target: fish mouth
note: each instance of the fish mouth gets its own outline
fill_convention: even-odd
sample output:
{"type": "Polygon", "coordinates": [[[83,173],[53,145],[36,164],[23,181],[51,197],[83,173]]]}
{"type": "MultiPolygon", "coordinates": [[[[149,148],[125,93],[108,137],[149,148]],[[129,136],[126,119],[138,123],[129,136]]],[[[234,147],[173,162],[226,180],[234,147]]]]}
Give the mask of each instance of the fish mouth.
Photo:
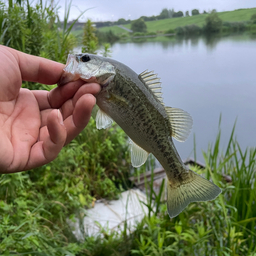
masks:
{"type": "Polygon", "coordinates": [[[94,83],[98,83],[97,79],[95,76],[91,76],[89,75],[81,77],[78,66],[81,58],[84,54],[79,54],[73,55],[75,54],[69,54],[68,57],[65,68],[64,67],[63,72],[57,84],[58,86],[62,86],[70,82],[73,82],[80,79],[86,82],[94,83]]]}
{"type": "Polygon", "coordinates": [[[70,82],[75,81],[79,79],[79,77],[76,73],[75,75],[75,71],[78,65],[78,61],[77,60],[76,55],[70,54],[69,53],[65,68],[64,67],[63,72],[57,84],[58,86],[62,86],[70,82]]]}

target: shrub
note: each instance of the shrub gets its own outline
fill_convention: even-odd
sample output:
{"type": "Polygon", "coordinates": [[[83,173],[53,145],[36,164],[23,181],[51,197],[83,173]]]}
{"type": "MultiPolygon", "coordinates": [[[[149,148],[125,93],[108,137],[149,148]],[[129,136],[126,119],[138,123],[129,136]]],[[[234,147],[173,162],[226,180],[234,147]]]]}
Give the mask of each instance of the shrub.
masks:
{"type": "Polygon", "coordinates": [[[148,36],[157,36],[157,33],[155,32],[149,32],[145,34],[148,36]]]}
{"type": "Polygon", "coordinates": [[[199,35],[202,31],[202,29],[198,26],[194,24],[190,25],[189,25],[181,27],[177,27],[175,30],[177,35],[199,35]]]}
{"type": "Polygon", "coordinates": [[[166,31],[165,34],[174,34],[175,32],[175,30],[174,29],[170,29],[166,31]]]}
{"type": "Polygon", "coordinates": [[[235,32],[247,30],[246,29],[247,24],[244,22],[225,22],[227,21],[223,22],[222,28],[222,32],[223,30],[226,31],[230,31],[235,32]]]}
{"type": "Polygon", "coordinates": [[[185,26],[185,34],[190,35],[197,35],[201,33],[202,31],[201,27],[198,26],[194,24],[190,25],[185,26]]]}
{"type": "Polygon", "coordinates": [[[222,20],[220,19],[215,11],[212,11],[210,15],[207,16],[205,20],[205,24],[204,29],[206,33],[212,33],[219,32],[221,30],[222,24],[222,20]]]}
{"type": "Polygon", "coordinates": [[[136,32],[132,34],[134,35],[132,36],[136,36],[134,37],[139,36],[145,36],[145,33],[137,32],[136,32]]]}
{"type": "Polygon", "coordinates": [[[139,18],[141,19],[139,19],[132,21],[131,26],[131,30],[134,32],[143,32],[143,33],[147,32],[147,28],[146,24],[143,19],[139,18]]]}
{"type": "Polygon", "coordinates": [[[185,27],[176,27],[175,30],[176,34],[179,35],[184,35],[185,33],[185,27]]]}
{"type": "Polygon", "coordinates": [[[253,14],[251,17],[251,22],[254,24],[256,24],[256,14],[253,14]]]}
{"type": "Polygon", "coordinates": [[[95,34],[96,29],[95,28],[93,25],[92,21],[89,18],[85,24],[84,23],[83,33],[82,46],[82,53],[90,53],[95,54],[98,47],[98,39],[95,34]]]}

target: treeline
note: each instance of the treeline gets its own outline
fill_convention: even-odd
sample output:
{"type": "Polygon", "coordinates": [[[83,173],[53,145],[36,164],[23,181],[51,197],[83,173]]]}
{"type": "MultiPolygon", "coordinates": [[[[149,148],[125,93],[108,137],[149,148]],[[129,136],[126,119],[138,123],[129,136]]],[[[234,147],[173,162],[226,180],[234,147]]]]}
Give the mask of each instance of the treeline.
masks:
{"type": "MultiPolygon", "coordinates": [[[[190,15],[189,11],[186,11],[185,14],[181,11],[179,11],[175,12],[174,9],[170,9],[164,8],[159,15],[147,16],[141,16],[140,18],[144,20],[145,21],[151,21],[164,19],[181,17],[186,16],[190,16],[199,15],[200,13],[198,9],[193,9],[190,15]]],[[[94,22],[94,23],[97,28],[106,27],[104,26],[122,25],[129,24],[133,21],[129,19],[127,20],[123,18],[121,18],[116,21],[110,21],[98,22],[94,22]]],[[[204,10],[203,14],[207,14],[206,10],[205,12],[204,10]]],[[[79,24],[83,24],[79,22],[77,26],[79,26],[79,24]]]]}
{"type": "Polygon", "coordinates": [[[178,35],[194,35],[215,33],[224,32],[239,32],[247,30],[249,30],[253,32],[256,32],[256,14],[252,15],[250,20],[249,21],[239,22],[232,22],[222,21],[215,10],[213,10],[205,19],[205,23],[203,27],[200,27],[194,24],[190,25],[177,27],[174,31],[173,29],[167,31],[167,33],[175,32],[178,35]]]}
{"type": "MultiPolygon", "coordinates": [[[[145,21],[161,20],[162,19],[174,18],[186,16],[190,16],[199,15],[200,13],[198,9],[193,9],[190,15],[189,11],[186,11],[185,14],[181,11],[175,12],[174,9],[170,9],[164,8],[159,15],[155,16],[151,16],[149,17],[145,16],[141,16],[141,18],[145,21]]],[[[203,11],[203,14],[207,14],[207,12],[205,11],[203,11]]]]}

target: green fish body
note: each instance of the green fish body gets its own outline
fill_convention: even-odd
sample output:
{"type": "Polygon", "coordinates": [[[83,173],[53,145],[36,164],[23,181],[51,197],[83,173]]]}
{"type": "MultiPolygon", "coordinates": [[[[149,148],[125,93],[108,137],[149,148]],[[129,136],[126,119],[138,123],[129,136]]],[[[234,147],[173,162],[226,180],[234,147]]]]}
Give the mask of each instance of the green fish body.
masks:
{"type": "Polygon", "coordinates": [[[188,113],[178,108],[165,107],[161,95],[161,89],[159,78],[152,72],[145,71],[139,75],[123,64],[111,59],[89,54],[79,54],[69,56],[60,84],[63,84],[80,78],[86,81],[92,79],[101,85],[102,90],[96,97],[99,108],[96,118],[96,124],[99,129],[109,127],[113,120],[121,127],[130,138],[131,148],[131,162],[134,167],[138,167],[144,164],[147,159],[149,153],[152,153],[158,160],[165,170],[168,178],[167,191],[167,208],[170,217],[176,217],[190,202],[214,200],[221,192],[219,187],[195,173],[186,167],[182,161],[174,145],[172,138],[173,137],[179,141],[185,141],[189,134],[192,124],[192,119],[188,113]]]}

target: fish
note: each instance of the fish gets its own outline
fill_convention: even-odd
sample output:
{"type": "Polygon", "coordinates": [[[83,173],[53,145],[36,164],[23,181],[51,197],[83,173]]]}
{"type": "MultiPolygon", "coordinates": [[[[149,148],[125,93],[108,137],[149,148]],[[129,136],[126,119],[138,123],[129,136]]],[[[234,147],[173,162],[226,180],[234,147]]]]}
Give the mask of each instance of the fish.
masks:
{"type": "Polygon", "coordinates": [[[173,138],[182,142],[186,140],[192,127],[193,122],[190,114],[181,109],[172,107],[165,106],[163,101],[160,78],[152,71],[146,70],[139,75],[127,66],[113,59],[87,53],[81,54],[69,55],[62,75],[57,86],[62,86],[69,82],[81,79],[87,82],[92,80],[101,86],[101,90],[96,96],[96,103],[99,109],[96,115],[96,127],[99,129],[105,129],[112,125],[113,120],[121,127],[128,136],[130,141],[131,162],[133,167],[137,168],[145,163],[150,153],[153,154],[165,170],[167,177],[167,211],[170,217],[173,218],[178,215],[192,202],[208,201],[213,200],[221,193],[221,189],[213,183],[189,169],[182,161],[177,151],[173,142],[173,138]]]}

